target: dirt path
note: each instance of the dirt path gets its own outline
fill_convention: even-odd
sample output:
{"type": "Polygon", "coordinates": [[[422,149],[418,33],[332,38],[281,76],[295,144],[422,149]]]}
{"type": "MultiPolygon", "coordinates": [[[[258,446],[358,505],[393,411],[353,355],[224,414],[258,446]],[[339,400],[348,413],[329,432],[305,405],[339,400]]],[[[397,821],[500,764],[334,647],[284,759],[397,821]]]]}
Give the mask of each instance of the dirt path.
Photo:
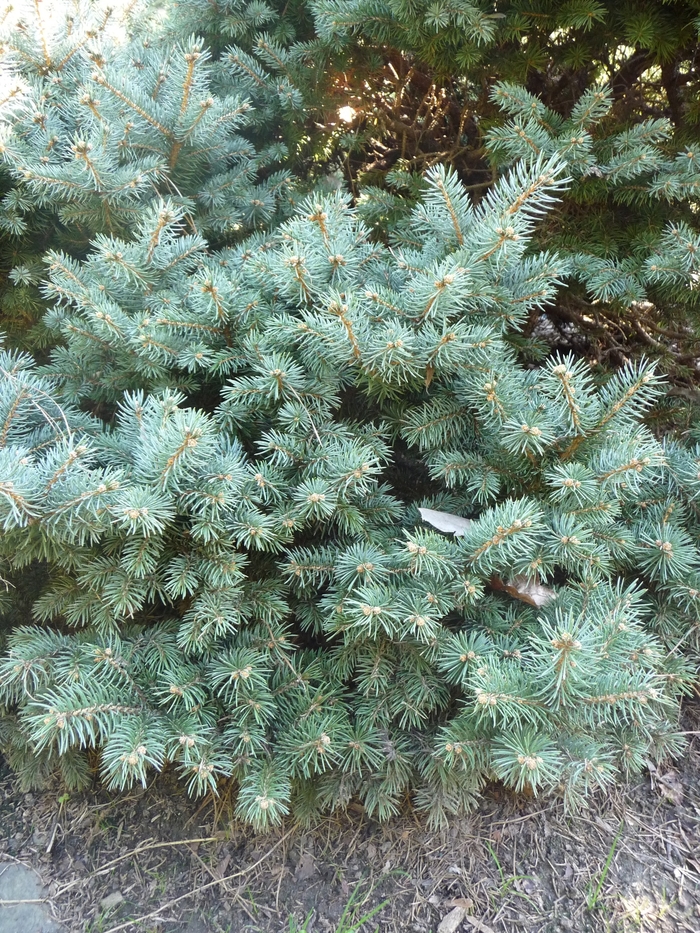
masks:
{"type": "MultiPolygon", "coordinates": [[[[0,870],[21,864],[42,875],[49,896],[43,907],[63,933],[178,930],[192,933],[354,933],[361,918],[372,914],[363,931],[434,933],[449,914],[460,930],[481,933],[542,933],[610,931],[700,932],[700,705],[686,711],[689,751],[683,762],[649,774],[636,785],[616,792],[577,817],[567,816],[560,805],[506,796],[494,786],[476,812],[442,832],[429,832],[408,808],[402,817],[383,828],[367,818],[360,806],[339,819],[326,819],[312,831],[288,825],[279,832],[261,838],[230,819],[230,800],[190,801],[163,777],[146,792],[119,796],[98,792],[63,797],[60,791],[19,794],[7,773],[0,786],[0,870]]],[[[40,927],[13,927],[8,909],[0,907],[0,933],[45,933],[40,927]]],[[[440,933],[449,933],[447,920],[440,933]]]]}

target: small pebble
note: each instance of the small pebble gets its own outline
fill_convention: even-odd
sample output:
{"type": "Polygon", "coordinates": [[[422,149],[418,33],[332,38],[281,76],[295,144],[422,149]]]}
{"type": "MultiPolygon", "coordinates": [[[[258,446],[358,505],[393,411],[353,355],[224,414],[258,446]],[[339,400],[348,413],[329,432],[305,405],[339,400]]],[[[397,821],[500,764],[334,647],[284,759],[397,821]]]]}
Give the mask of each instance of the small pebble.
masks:
{"type": "Polygon", "coordinates": [[[115,891],[104,897],[100,902],[100,908],[104,910],[116,907],[124,901],[124,895],[119,891],[115,891]]]}

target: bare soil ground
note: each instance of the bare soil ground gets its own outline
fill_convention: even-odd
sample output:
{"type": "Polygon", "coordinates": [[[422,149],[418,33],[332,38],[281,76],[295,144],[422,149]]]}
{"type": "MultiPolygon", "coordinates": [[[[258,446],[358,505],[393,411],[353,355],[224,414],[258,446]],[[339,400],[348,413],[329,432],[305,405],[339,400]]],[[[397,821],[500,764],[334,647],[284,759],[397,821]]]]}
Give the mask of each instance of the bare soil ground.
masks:
{"type": "Polygon", "coordinates": [[[700,933],[700,703],[687,706],[684,723],[690,745],[683,761],[649,773],[635,785],[618,789],[577,816],[566,815],[561,804],[506,795],[496,786],[486,794],[478,810],[441,832],[430,832],[408,804],[404,815],[384,827],[369,819],[359,805],[341,818],[326,819],[311,831],[289,824],[273,834],[257,836],[231,818],[232,806],[225,790],[221,798],[192,801],[163,775],[146,792],[117,795],[99,791],[65,796],[59,788],[22,795],[8,772],[0,779],[0,862],[31,865],[47,884],[47,908],[65,933],[107,933],[172,930],[193,933],[350,933],[360,931],[433,933],[455,906],[462,907],[461,930],[482,933],[636,931],[700,933]],[[378,908],[361,927],[357,923],[378,908]]]}

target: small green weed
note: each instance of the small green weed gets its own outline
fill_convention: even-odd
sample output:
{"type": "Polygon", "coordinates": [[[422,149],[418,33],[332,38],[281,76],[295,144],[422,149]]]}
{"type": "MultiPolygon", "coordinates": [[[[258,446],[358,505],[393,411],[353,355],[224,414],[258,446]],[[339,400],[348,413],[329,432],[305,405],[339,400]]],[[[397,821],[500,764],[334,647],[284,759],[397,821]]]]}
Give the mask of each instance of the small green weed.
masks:
{"type": "MultiPolygon", "coordinates": [[[[351,893],[335,928],[333,933],[356,933],[385,907],[389,904],[389,899],[385,900],[363,913],[361,911],[374,890],[376,885],[371,885],[368,891],[362,891],[362,879],[355,886],[351,893]]],[[[288,933],[307,933],[308,928],[314,912],[312,909],[300,927],[293,916],[289,916],[288,927],[288,933]]],[[[378,931],[378,926],[374,928],[374,933],[378,931]]]]}
{"type": "MultiPolygon", "coordinates": [[[[486,840],[486,846],[497,868],[500,877],[501,885],[499,892],[500,897],[505,897],[516,882],[532,878],[528,875],[506,875],[506,874],[495,851],[489,842],[486,840]]],[[[529,902],[535,906],[537,906],[533,900],[525,894],[516,889],[513,893],[529,902]]]]}
{"type": "Polygon", "coordinates": [[[315,911],[311,910],[300,927],[293,916],[289,917],[288,933],[307,933],[309,924],[315,911]]]}
{"type": "Polygon", "coordinates": [[[622,821],[611,845],[597,883],[594,888],[594,879],[590,880],[587,887],[587,905],[589,912],[597,908],[600,898],[600,894],[609,872],[616,849],[624,827],[624,821],[622,821]]]}

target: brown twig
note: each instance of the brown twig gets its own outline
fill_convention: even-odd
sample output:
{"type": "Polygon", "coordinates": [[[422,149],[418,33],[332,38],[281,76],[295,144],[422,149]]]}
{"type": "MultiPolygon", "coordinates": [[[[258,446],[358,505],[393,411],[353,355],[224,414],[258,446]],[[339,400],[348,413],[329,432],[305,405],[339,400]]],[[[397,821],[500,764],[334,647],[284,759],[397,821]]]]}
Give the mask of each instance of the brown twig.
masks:
{"type": "Polygon", "coordinates": [[[132,920],[128,920],[109,929],[105,933],[117,933],[129,927],[158,917],[163,911],[208,889],[248,874],[261,864],[293,833],[294,827],[286,832],[263,856],[251,866],[231,874],[198,886],[183,894],[169,901],[153,911],[132,920]]]}
{"type": "Polygon", "coordinates": [[[219,837],[215,836],[162,842],[152,842],[141,844],[134,849],[108,862],[100,868],[91,873],[85,878],[79,878],[59,888],[53,896],[58,898],[78,884],[84,884],[86,880],[108,873],[115,865],[127,859],[131,859],[140,854],[147,851],[165,847],[174,847],[219,841],[219,837]]]}

